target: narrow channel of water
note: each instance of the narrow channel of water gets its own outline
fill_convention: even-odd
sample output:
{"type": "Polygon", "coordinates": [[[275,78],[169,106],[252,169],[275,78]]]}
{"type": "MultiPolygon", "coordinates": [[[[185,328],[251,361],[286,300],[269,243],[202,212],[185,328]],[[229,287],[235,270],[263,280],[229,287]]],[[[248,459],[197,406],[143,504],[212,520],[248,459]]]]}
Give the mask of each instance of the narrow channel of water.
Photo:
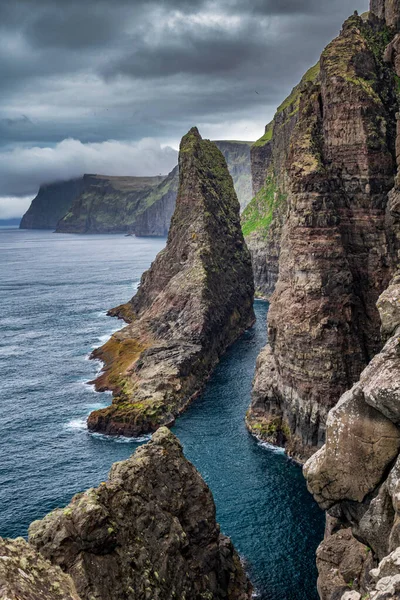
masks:
{"type": "MultiPolygon", "coordinates": [[[[81,236],[0,229],[0,366],[2,377],[0,389],[0,535],[12,537],[25,534],[30,521],[43,516],[55,507],[65,505],[75,493],[98,484],[105,479],[112,462],[129,457],[137,443],[88,435],[84,420],[91,409],[109,404],[109,396],[97,394],[84,382],[94,377],[98,365],[86,359],[91,349],[106,340],[120,324],[105,316],[106,309],[131,297],[142,275],[166,240],[128,238],[116,236],[81,236]]],[[[323,516],[308,493],[300,470],[279,451],[262,447],[245,429],[244,416],[248,406],[256,356],[266,340],[267,303],[256,302],[257,325],[231,348],[221,362],[203,394],[178,421],[174,430],[183,443],[186,455],[196,466],[212,489],[222,530],[231,537],[245,559],[260,598],[264,600],[314,600],[316,575],[314,551],[323,534],[323,516]]]]}

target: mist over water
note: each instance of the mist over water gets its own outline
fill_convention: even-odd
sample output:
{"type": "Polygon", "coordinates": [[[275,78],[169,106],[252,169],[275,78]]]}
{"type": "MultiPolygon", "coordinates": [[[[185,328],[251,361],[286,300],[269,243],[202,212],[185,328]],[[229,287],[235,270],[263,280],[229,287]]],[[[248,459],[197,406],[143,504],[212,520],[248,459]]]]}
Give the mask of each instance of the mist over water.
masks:
{"type": "MultiPolygon", "coordinates": [[[[126,438],[114,439],[88,433],[85,425],[87,413],[110,403],[110,394],[97,394],[86,382],[94,378],[101,364],[86,359],[92,349],[105,341],[122,323],[106,316],[107,309],[129,299],[137,288],[141,275],[165,244],[165,240],[112,236],[80,236],[0,228],[0,367],[1,371],[0,400],[1,443],[0,458],[0,535],[7,538],[26,534],[28,525],[54,508],[67,504],[75,493],[97,485],[106,478],[112,463],[129,457],[139,443],[126,438]]],[[[279,450],[261,445],[245,430],[244,417],[249,401],[256,356],[266,340],[267,303],[255,302],[257,322],[226,354],[203,393],[177,422],[173,429],[183,443],[185,454],[196,466],[213,491],[222,531],[231,537],[246,563],[259,597],[263,600],[316,600],[315,550],[323,534],[323,515],[307,492],[301,470],[279,450]]]]}

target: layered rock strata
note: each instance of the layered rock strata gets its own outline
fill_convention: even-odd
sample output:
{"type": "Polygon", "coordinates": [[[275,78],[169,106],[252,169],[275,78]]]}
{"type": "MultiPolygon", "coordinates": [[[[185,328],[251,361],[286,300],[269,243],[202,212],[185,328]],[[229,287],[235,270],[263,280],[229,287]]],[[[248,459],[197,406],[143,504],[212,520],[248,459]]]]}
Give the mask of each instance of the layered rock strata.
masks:
{"type": "Polygon", "coordinates": [[[328,511],[328,525],[325,538],[317,553],[317,563],[319,571],[319,588],[321,600],[344,598],[350,587],[355,600],[366,599],[400,598],[400,376],[400,277],[398,274],[378,301],[382,322],[382,334],[387,341],[381,352],[374,357],[351,390],[344,394],[335,408],[330,411],[327,423],[326,444],[305,464],[304,471],[309,489],[322,508],[328,511]]]}
{"type": "Polygon", "coordinates": [[[29,530],[29,541],[40,554],[71,577],[81,600],[134,600],[203,600],[207,598],[218,600],[251,600],[251,588],[239,558],[229,539],[222,535],[216,522],[214,502],[210,491],[195,468],[184,457],[180,443],[168,429],[160,428],[153,436],[152,441],[136,450],[130,459],[113,465],[108,480],[95,489],[76,495],[66,508],[55,510],[40,521],[33,522],[29,530]]]}
{"type": "Polygon", "coordinates": [[[104,361],[104,371],[95,383],[97,390],[111,389],[114,395],[112,405],[89,415],[88,426],[90,430],[116,435],[120,434],[133,436],[152,431],[162,424],[170,424],[200,390],[223,353],[254,321],[253,304],[254,289],[250,256],[244,241],[240,224],[239,205],[225,161],[221,153],[213,143],[203,139],[195,127],[182,139],[179,158],[180,184],[175,213],[173,217],[166,247],[157,257],[151,268],[143,275],[138,294],[128,303],[111,312],[125,319],[130,325],[113,335],[108,342],[92,355],[104,361]]]}
{"type": "Polygon", "coordinates": [[[324,444],[327,413],[343,393],[357,381],[363,368],[381,348],[376,301],[391,277],[396,254],[393,239],[393,228],[388,217],[388,194],[393,184],[395,168],[395,114],[397,107],[396,84],[393,69],[383,61],[384,51],[393,34],[384,23],[355,16],[346,22],[340,35],[323,52],[317,77],[306,80],[299,92],[297,121],[292,132],[285,169],[287,200],[286,212],[280,238],[279,277],[272,299],[268,320],[269,347],[259,356],[253,390],[252,404],[247,417],[248,428],[269,441],[286,446],[288,453],[302,461],[324,444]]]}
{"type": "Polygon", "coordinates": [[[290,147],[290,140],[299,117],[300,96],[304,87],[317,78],[319,73],[319,63],[307,71],[300,82],[278,108],[272,122],[266,126],[264,135],[251,147],[251,166],[253,190],[254,197],[242,214],[243,230],[247,244],[251,253],[253,266],[256,294],[265,298],[270,298],[275,288],[279,271],[279,262],[282,228],[287,215],[288,177],[286,168],[290,147]]]}

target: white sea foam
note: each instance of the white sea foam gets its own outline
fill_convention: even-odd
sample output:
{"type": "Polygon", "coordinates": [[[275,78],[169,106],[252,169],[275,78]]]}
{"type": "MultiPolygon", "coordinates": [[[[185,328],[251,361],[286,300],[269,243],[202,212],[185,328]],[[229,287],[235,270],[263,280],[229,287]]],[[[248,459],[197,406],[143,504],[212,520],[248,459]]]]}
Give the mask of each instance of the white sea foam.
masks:
{"type": "Polygon", "coordinates": [[[94,403],[86,404],[85,407],[86,409],[91,412],[95,410],[99,410],[107,407],[109,405],[106,403],[96,402],[98,403],[94,403]]]}
{"type": "Polygon", "coordinates": [[[87,429],[87,417],[83,417],[81,418],[76,418],[71,420],[67,423],[64,426],[65,429],[83,431],[87,429]]]}
{"type": "Polygon", "coordinates": [[[258,439],[258,445],[263,448],[271,452],[276,454],[280,454],[284,455],[286,453],[285,452],[284,448],[281,448],[273,445],[269,443],[258,439]]]}
{"type": "Polygon", "coordinates": [[[95,438],[100,439],[104,441],[116,443],[121,443],[136,444],[151,441],[151,435],[145,435],[136,437],[116,436],[111,436],[102,434],[95,432],[89,432],[90,435],[95,438]]]}

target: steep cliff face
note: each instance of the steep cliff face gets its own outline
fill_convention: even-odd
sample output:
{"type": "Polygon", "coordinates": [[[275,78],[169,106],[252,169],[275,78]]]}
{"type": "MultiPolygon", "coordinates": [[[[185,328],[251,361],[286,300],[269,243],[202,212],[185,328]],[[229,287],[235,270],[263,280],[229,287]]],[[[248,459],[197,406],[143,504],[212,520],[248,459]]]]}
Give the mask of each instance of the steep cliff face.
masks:
{"type": "Polygon", "coordinates": [[[167,237],[171,221],[175,208],[177,195],[179,184],[179,170],[177,166],[167,177],[147,198],[148,207],[136,217],[134,227],[135,235],[141,237],[152,236],[167,237]]]}
{"type": "Polygon", "coordinates": [[[93,355],[104,362],[104,372],[96,381],[97,390],[111,389],[114,394],[112,406],[89,415],[88,425],[91,430],[114,434],[136,435],[156,429],[159,425],[171,423],[201,388],[222,354],[254,320],[252,304],[254,291],[250,257],[241,232],[238,201],[222,154],[213,143],[202,139],[195,127],[182,140],[179,159],[180,177],[179,193],[166,247],[157,257],[150,270],[143,275],[138,293],[129,303],[111,312],[124,318],[130,325],[117,333],[93,355]]]}
{"type": "Polygon", "coordinates": [[[29,541],[47,559],[72,577],[81,600],[115,600],[135,599],[167,600],[180,599],[203,600],[210,597],[216,600],[250,600],[251,588],[237,554],[228,538],[222,535],[216,522],[214,502],[210,491],[195,468],[184,457],[180,443],[167,428],[161,428],[154,434],[151,442],[137,450],[130,459],[113,465],[107,482],[76,496],[66,508],[56,510],[43,519],[32,524],[29,530],[29,541]]]}
{"type": "Polygon", "coordinates": [[[37,195],[33,200],[28,210],[21,219],[20,229],[55,229],[59,220],[62,218],[69,209],[75,198],[79,196],[86,186],[86,182],[82,178],[72,179],[72,180],[53,183],[41,186],[37,195]]]}
{"type": "Polygon", "coordinates": [[[242,214],[243,231],[252,257],[256,294],[260,296],[269,298],[274,291],[278,277],[279,269],[280,244],[283,226],[287,213],[288,177],[286,168],[290,149],[290,142],[291,136],[298,120],[300,97],[302,91],[307,84],[315,80],[319,73],[319,63],[307,71],[300,82],[278,108],[273,121],[266,126],[265,133],[251,148],[251,167],[254,197],[242,214]]]}
{"type": "Polygon", "coordinates": [[[84,175],[84,188],[80,195],[76,197],[74,201],[57,225],[56,232],[61,233],[103,233],[130,232],[134,231],[137,216],[162,197],[160,186],[164,183],[164,177],[114,177],[98,175],[84,175]]]}
{"type": "Polygon", "coordinates": [[[326,416],[343,392],[352,386],[365,366],[381,347],[376,300],[387,285],[393,270],[394,254],[391,229],[387,222],[388,192],[392,186],[395,169],[394,153],[396,98],[396,84],[393,71],[382,59],[385,47],[393,35],[383,23],[372,23],[355,15],[346,22],[340,35],[322,52],[319,77],[307,79],[299,91],[297,120],[290,141],[284,177],[277,183],[287,191],[287,212],[280,237],[279,277],[269,312],[269,345],[258,360],[252,403],[247,419],[250,428],[271,442],[285,445],[291,455],[303,460],[324,443],[326,416]]]}
{"type": "MultiPolygon", "coordinates": [[[[179,183],[179,170],[178,165],[153,194],[148,208],[141,213],[136,219],[134,229],[136,235],[140,237],[147,236],[167,236],[175,206],[179,183]]],[[[236,193],[242,210],[246,207],[252,198],[251,189],[250,148],[252,142],[218,141],[213,141],[222,153],[227,163],[228,169],[231,175],[236,193]]]]}
{"type": "Polygon", "coordinates": [[[10,540],[0,538],[0,599],[5,600],[81,600],[78,595],[72,579],[57,566],[53,565],[23,539],[10,540]]]}
{"type": "Polygon", "coordinates": [[[234,186],[240,205],[242,212],[253,197],[252,190],[251,159],[249,153],[253,142],[237,141],[213,141],[222,153],[226,161],[230,174],[232,177],[234,186]]]}
{"type": "Polygon", "coordinates": [[[322,508],[328,509],[328,524],[325,539],[317,553],[320,595],[322,600],[339,599],[351,583],[355,600],[362,598],[381,599],[398,598],[400,593],[400,456],[400,399],[399,384],[400,362],[400,277],[398,274],[378,301],[382,322],[382,334],[387,341],[381,352],[374,357],[362,374],[359,381],[350,391],[345,393],[328,417],[326,443],[305,465],[304,470],[309,488],[322,508]]]}

